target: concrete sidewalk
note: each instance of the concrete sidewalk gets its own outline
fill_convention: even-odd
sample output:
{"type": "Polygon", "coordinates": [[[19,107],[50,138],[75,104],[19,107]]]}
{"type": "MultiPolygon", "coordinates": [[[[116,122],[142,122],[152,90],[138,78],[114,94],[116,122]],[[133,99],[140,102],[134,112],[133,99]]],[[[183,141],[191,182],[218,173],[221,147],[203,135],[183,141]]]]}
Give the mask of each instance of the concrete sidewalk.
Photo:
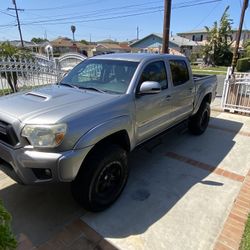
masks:
{"type": "Polygon", "coordinates": [[[3,174],[0,174],[0,196],[7,208],[13,216],[13,230],[20,240],[19,249],[126,249],[136,250],[145,249],[175,249],[226,249],[230,241],[230,247],[237,247],[244,225],[241,213],[247,214],[247,208],[243,209],[242,201],[239,201],[238,215],[233,214],[235,218],[230,217],[240,195],[247,201],[245,205],[250,207],[250,194],[244,185],[248,185],[249,162],[250,158],[249,150],[250,144],[250,117],[220,112],[216,109],[212,114],[210,125],[205,134],[197,137],[189,134],[184,127],[170,133],[147,144],[142,148],[135,150],[130,156],[129,163],[131,171],[128,183],[122,195],[112,207],[104,212],[98,214],[88,213],[80,208],[71,197],[68,184],[57,184],[34,187],[18,185],[3,174]],[[229,216],[236,225],[228,231],[227,223],[229,216]]]}

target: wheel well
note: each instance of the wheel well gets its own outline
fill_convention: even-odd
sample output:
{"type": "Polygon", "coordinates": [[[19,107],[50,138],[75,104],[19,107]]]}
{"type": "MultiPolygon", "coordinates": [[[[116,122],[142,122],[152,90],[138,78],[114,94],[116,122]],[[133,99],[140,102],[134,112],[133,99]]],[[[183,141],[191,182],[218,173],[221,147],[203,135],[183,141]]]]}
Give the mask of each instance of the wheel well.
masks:
{"type": "MultiPolygon", "coordinates": [[[[128,134],[126,130],[121,130],[121,131],[114,133],[106,137],[97,143],[95,145],[88,153],[84,160],[83,159],[82,165],[79,170],[79,171],[83,171],[84,167],[83,168],[84,163],[91,159],[95,154],[99,152],[99,150],[102,150],[102,148],[107,147],[112,144],[118,145],[128,152],[130,151],[130,140],[128,134]]],[[[79,173],[78,171],[78,173],[77,176],[79,173]]]]}
{"type": "Polygon", "coordinates": [[[212,98],[212,94],[210,93],[206,95],[203,99],[202,103],[205,103],[203,102],[211,104],[212,98]]]}
{"type": "Polygon", "coordinates": [[[121,130],[123,131],[119,131],[106,137],[97,143],[94,148],[96,147],[100,147],[104,145],[111,144],[115,144],[120,146],[125,150],[128,152],[130,151],[130,140],[128,134],[125,130],[121,130]]]}

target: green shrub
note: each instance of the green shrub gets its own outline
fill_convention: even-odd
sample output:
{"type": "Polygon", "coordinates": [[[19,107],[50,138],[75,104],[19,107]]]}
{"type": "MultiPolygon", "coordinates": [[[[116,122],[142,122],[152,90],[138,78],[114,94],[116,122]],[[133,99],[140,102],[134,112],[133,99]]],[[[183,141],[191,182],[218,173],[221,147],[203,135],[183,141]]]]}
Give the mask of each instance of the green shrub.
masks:
{"type": "Polygon", "coordinates": [[[250,58],[241,58],[243,59],[238,59],[236,69],[237,67],[237,71],[242,72],[246,72],[250,70],[250,58]]]}
{"type": "Polygon", "coordinates": [[[17,245],[16,239],[15,238],[10,228],[11,216],[6,210],[3,206],[2,202],[0,200],[0,250],[11,250],[16,249],[17,245]]]}
{"type": "Polygon", "coordinates": [[[190,61],[192,62],[196,62],[197,59],[201,57],[200,56],[198,52],[192,52],[190,56],[190,61]]]}

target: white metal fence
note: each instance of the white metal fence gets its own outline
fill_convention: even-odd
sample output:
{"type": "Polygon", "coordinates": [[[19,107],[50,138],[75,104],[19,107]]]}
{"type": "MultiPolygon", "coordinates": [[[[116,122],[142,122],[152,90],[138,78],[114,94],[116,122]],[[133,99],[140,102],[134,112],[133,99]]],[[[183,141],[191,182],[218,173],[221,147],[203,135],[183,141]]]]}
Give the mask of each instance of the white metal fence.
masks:
{"type": "Polygon", "coordinates": [[[231,68],[228,68],[227,76],[225,80],[223,93],[222,100],[222,108],[226,110],[233,112],[238,111],[236,112],[250,113],[250,73],[244,73],[236,72],[233,74],[231,74],[231,68]]]}
{"type": "Polygon", "coordinates": [[[56,68],[54,63],[50,62],[44,63],[38,58],[28,58],[30,59],[24,58],[8,57],[6,58],[2,57],[0,60],[0,95],[7,94],[21,90],[33,88],[39,86],[45,85],[52,84],[58,81],[62,77],[62,73],[56,68]]]}
{"type": "Polygon", "coordinates": [[[0,95],[11,94],[9,93],[17,92],[22,90],[35,88],[35,87],[47,85],[55,83],[61,80],[66,71],[70,70],[77,64],[87,57],[75,54],[67,54],[66,56],[64,55],[56,60],[50,60],[45,57],[37,56],[30,58],[6,57],[0,57],[0,95]]]}

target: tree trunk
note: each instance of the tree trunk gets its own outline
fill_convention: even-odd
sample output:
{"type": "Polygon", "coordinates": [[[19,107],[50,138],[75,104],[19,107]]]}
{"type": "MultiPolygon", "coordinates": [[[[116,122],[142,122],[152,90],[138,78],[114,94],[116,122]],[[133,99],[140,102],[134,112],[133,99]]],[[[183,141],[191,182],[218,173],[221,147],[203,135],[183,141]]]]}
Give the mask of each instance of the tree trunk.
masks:
{"type": "Polygon", "coordinates": [[[11,88],[12,92],[17,92],[17,73],[15,72],[11,73],[7,73],[7,81],[9,85],[11,88]]]}

